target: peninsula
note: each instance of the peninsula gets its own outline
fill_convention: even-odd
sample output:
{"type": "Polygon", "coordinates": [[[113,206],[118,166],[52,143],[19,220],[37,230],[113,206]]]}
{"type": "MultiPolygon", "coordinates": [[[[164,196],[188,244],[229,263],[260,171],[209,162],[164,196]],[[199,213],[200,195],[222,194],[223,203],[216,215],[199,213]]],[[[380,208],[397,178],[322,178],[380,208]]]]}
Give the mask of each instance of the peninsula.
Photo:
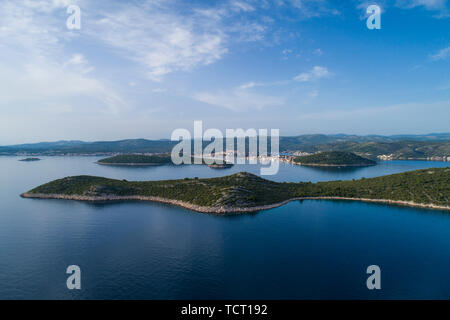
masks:
{"type": "Polygon", "coordinates": [[[376,165],[375,161],[362,157],[350,152],[334,151],[329,152],[322,152],[310,155],[303,156],[293,157],[291,162],[295,164],[303,165],[308,166],[368,166],[376,165]]]}
{"type": "Polygon", "coordinates": [[[91,176],[81,176],[67,177],[44,184],[21,195],[25,198],[62,199],[88,201],[112,201],[133,200],[156,201],[180,206],[199,212],[223,214],[228,213],[250,212],[274,208],[295,200],[313,199],[340,200],[353,200],[394,204],[446,210],[450,210],[450,167],[419,170],[368,179],[346,181],[282,183],[272,181],[244,172],[218,178],[200,179],[196,178],[192,179],[135,182],[123,180],[117,180],[91,176]]]}

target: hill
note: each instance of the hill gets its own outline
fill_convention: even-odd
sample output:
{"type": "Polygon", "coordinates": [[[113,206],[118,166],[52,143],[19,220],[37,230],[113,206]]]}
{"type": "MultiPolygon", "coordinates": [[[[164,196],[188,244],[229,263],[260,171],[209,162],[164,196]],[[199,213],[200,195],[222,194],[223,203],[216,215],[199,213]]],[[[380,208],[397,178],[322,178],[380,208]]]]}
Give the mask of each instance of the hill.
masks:
{"type": "Polygon", "coordinates": [[[297,199],[340,199],[370,201],[402,204],[444,209],[450,209],[450,168],[435,168],[409,172],[374,178],[349,181],[337,181],[313,183],[304,182],[294,183],[278,183],[244,172],[225,177],[205,179],[192,179],[157,181],[133,182],[88,176],[81,176],[69,177],[53,181],[26,192],[21,196],[29,198],[50,198],[92,201],[125,200],[146,200],[164,202],[182,206],[196,211],[220,213],[231,212],[247,212],[272,208],[297,199]]]}
{"type": "Polygon", "coordinates": [[[98,160],[98,164],[115,165],[153,165],[172,164],[171,155],[145,155],[127,154],[119,155],[103,159],[98,160]]]}
{"type": "Polygon", "coordinates": [[[359,143],[349,142],[334,144],[328,144],[316,146],[313,148],[318,151],[339,151],[352,152],[361,156],[372,159],[385,155],[389,160],[427,160],[435,157],[445,159],[450,156],[450,142],[435,142],[413,141],[398,141],[389,143],[383,142],[369,142],[359,143]]]}

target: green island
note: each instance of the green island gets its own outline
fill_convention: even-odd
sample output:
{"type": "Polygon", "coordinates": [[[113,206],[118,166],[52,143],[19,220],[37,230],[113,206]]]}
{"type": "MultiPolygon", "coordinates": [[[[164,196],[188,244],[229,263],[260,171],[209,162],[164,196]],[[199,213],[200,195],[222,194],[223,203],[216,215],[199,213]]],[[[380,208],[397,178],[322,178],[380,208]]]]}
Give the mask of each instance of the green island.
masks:
{"type": "MultiPolygon", "coordinates": [[[[98,164],[107,165],[135,166],[146,166],[169,165],[173,164],[170,154],[145,155],[131,154],[122,154],[98,160],[97,162],[98,164]]],[[[208,164],[206,163],[204,158],[202,164],[206,164],[211,168],[218,169],[224,169],[229,168],[234,165],[230,163],[218,163],[208,164]]],[[[194,157],[192,157],[192,164],[194,164],[194,157]]]]}
{"type": "Polygon", "coordinates": [[[310,166],[367,166],[376,165],[375,161],[362,157],[350,152],[334,151],[329,152],[320,152],[315,154],[303,156],[294,157],[291,161],[295,164],[310,166]]]}
{"type": "Polygon", "coordinates": [[[38,158],[27,158],[23,159],[18,160],[24,162],[30,162],[39,161],[42,159],[38,158]]]}
{"type": "Polygon", "coordinates": [[[225,169],[233,167],[233,164],[229,163],[222,163],[220,164],[216,163],[212,163],[214,164],[209,164],[208,167],[215,169],[225,169]]]}
{"type": "Polygon", "coordinates": [[[114,165],[137,166],[148,166],[157,165],[172,164],[172,162],[170,154],[154,155],[148,155],[126,154],[118,155],[98,160],[96,163],[106,165],[114,165]]]}
{"type": "Polygon", "coordinates": [[[26,198],[63,199],[87,201],[110,201],[135,200],[156,201],[181,206],[195,211],[209,213],[229,213],[250,212],[274,208],[295,200],[315,199],[336,200],[353,200],[394,204],[429,208],[450,210],[450,167],[413,171],[367,179],[346,181],[282,183],[272,181],[244,172],[218,178],[200,179],[196,178],[190,179],[139,182],[90,176],[81,176],[67,177],[44,184],[21,195],[26,198]]]}

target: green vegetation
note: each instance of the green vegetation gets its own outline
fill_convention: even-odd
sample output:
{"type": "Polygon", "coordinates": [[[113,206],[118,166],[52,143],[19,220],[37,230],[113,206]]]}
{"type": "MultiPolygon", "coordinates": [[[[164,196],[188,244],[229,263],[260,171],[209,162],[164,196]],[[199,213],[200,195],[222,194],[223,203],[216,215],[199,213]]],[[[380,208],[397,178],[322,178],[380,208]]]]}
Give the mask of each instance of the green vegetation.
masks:
{"type": "Polygon", "coordinates": [[[171,156],[166,154],[162,155],[154,155],[150,156],[146,155],[127,154],[125,155],[119,155],[99,160],[98,163],[103,164],[131,165],[155,165],[170,164],[172,163],[171,156]]]}
{"type": "Polygon", "coordinates": [[[376,162],[359,156],[349,152],[333,151],[331,152],[322,152],[311,155],[296,157],[293,159],[294,163],[298,163],[304,165],[313,165],[336,166],[364,166],[375,165],[376,162]]]}
{"type": "MultiPolygon", "coordinates": [[[[98,161],[99,164],[114,165],[127,165],[131,166],[136,165],[154,165],[173,164],[170,154],[150,155],[152,156],[147,155],[129,154],[125,154],[121,155],[118,155],[103,159],[98,161]]],[[[219,164],[213,163],[215,164],[208,164],[209,167],[219,169],[229,168],[234,165],[230,163],[225,163],[219,164]]],[[[192,157],[192,164],[194,164],[194,157],[192,157]]],[[[207,164],[203,159],[202,164],[207,164]]]]}
{"type": "Polygon", "coordinates": [[[219,164],[215,163],[213,164],[209,164],[208,167],[215,169],[225,169],[233,167],[233,164],[231,163],[223,163],[219,164]]]}
{"type": "Polygon", "coordinates": [[[88,176],[79,176],[63,178],[40,186],[24,194],[25,197],[48,195],[83,196],[94,198],[112,196],[151,196],[174,200],[179,200],[189,204],[209,207],[248,208],[274,204],[297,197],[337,197],[379,199],[385,199],[399,201],[408,201],[420,204],[430,204],[440,206],[450,206],[450,167],[419,170],[375,178],[347,181],[283,183],[273,182],[248,173],[243,172],[224,177],[207,179],[191,179],[160,181],[133,182],[88,176]]]}

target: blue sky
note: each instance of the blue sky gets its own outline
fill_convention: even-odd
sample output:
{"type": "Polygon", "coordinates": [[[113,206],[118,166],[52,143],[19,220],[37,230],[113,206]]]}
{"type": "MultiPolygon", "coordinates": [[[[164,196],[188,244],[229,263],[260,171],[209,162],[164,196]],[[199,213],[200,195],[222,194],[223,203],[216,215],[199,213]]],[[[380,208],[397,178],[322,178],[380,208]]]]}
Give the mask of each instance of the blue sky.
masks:
{"type": "Polygon", "coordinates": [[[194,120],[203,120],[205,128],[279,128],[281,135],[316,133],[383,134],[449,132],[450,110],[450,5],[447,0],[381,0],[377,1],[287,0],[251,0],[193,1],[157,0],[148,1],[66,0],[1,0],[0,8],[0,145],[65,139],[110,140],[129,138],[168,138],[175,128],[192,129],[194,120]],[[366,26],[366,9],[371,3],[382,7],[381,30],[369,30],[366,26]],[[77,4],[81,10],[81,30],[67,30],[67,6],[77,4]]]}

